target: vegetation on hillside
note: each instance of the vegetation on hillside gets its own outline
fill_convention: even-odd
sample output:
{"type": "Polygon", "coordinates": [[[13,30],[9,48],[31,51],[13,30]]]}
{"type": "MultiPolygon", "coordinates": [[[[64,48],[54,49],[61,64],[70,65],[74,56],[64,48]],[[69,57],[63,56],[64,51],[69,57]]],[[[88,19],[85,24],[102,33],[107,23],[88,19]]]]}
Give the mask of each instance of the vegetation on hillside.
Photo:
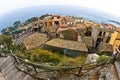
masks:
{"type": "Polygon", "coordinates": [[[43,20],[46,16],[49,16],[49,14],[46,14],[41,16],[38,18],[43,20]]]}
{"type": "Polygon", "coordinates": [[[110,63],[114,61],[113,57],[108,56],[104,55],[100,56],[97,60],[97,65],[101,65],[105,63],[110,63]]]}
{"type": "Polygon", "coordinates": [[[14,52],[13,53],[19,52],[17,53],[21,52],[24,52],[26,50],[26,46],[25,48],[24,44],[22,44],[22,43],[17,45],[15,44],[14,43],[12,39],[12,37],[5,35],[0,35],[0,45],[2,45],[2,47],[0,47],[0,51],[3,52],[0,54],[4,53],[2,54],[10,54],[10,50],[14,52]]]}
{"type": "Polygon", "coordinates": [[[5,28],[1,30],[1,33],[5,35],[18,35],[18,34],[23,32],[24,30],[25,32],[24,28],[22,29],[23,28],[19,29],[19,28],[24,26],[28,24],[37,20],[39,19],[37,17],[33,17],[29,19],[22,23],[21,21],[15,21],[12,26],[6,27],[5,28]]]}
{"type": "Polygon", "coordinates": [[[22,27],[22,23],[19,21],[15,21],[12,26],[7,27],[2,30],[1,31],[2,34],[5,35],[10,35],[17,34],[21,32],[22,31],[17,29],[20,27],[22,27]]]}
{"type": "Polygon", "coordinates": [[[21,57],[27,59],[32,62],[41,63],[47,63],[55,65],[61,66],[65,65],[63,66],[67,65],[66,66],[78,65],[83,64],[86,59],[86,56],[80,56],[75,58],[69,57],[59,54],[57,53],[59,52],[54,52],[54,53],[48,50],[43,50],[39,48],[35,48],[33,49],[25,52],[25,53],[18,55],[21,57]]]}
{"type": "Polygon", "coordinates": [[[33,22],[37,21],[38,19],[38,17],[33,17],[31,18],[26,20],[24,24],[25,24],[25,25],[30,23],[33,22]]]}
{"type": "Polygon", "coordinates": [[[33,17],[29,19],[28,19],[24,22],[19,21],[15,21],[12,26],[7,26],[3,29],[1,31],[2,34],[7,35],[18,35],[18,34],[23,32],[24,31],[26,30],[22,29],[19,30],[20,27],[23,27],[30,23],[37,21],[39,19],[45,19],[43,18],[49,15],[50,14],[46,14],[44,15],[43,15],[39,17],[33,17]]]}
{"type": "Polygon", "coordinates": [[[105,55],[106,55],[104,52],[98,51],[95,53],[100,56],[105,55]]]}
{"type": "Polygon", "coordinates": [[[17,28],[23,25],[22,24],[20,21],[15,21],[13,24],[14,27],[17,28]]]}
{"type": "Polygon", "coordinates": [[[26,50],[26,49],[25,45],[21,43],[22,44],[17,44],[17,45],[13,43],[12,39],[13,38],[5,35],[0,35],[0,45],[4,45],[5,47],[4,49],[0,49],[4,55],[6,54],[10,54],[10,51],[14,52],[13,53],[18,55],[18,56],[22,58],[27,59],[32,62],[39,63],[45,63],[61,66],[65,65],[67,66],[78,65],[83,64],[86,59],[86,56],[80,56],[75,58],[64,56],[61,52],[57,51],[56,53],[56,51],[44,50],[37,47],[31,50],[26,50]]]}

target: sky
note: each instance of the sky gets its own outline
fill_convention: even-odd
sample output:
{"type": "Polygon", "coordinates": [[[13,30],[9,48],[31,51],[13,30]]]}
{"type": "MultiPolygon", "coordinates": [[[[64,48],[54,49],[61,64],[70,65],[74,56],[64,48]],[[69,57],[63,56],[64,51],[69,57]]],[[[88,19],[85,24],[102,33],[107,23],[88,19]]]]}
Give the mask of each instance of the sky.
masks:
{"type": "Polygon", "coordinates": [[[89,8],[94,8],[92,9],[98,10],[103,12],[108,13],[115,16],[119,16],[120,18],[120,0],[0,0],[0,15],[7,13],[9,11],[11,11],[17,9],[30,7],[44,5],[68,5],[77,6],[89,8]]]}

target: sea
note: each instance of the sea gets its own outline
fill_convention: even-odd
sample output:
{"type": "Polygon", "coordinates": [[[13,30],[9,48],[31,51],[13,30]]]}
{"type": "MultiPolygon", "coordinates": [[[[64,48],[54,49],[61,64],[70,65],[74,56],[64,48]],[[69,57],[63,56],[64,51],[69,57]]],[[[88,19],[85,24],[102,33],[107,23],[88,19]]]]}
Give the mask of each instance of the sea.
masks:
{"type": "Polygon", "coordinates": [[[28,19],[32,17],[40,17],[41,15],[48,14],[53,14],[66,15],[71,16],[84,18],[84,19],[93,21],[101,23],[110,23],[116,26],[120,26],[120,25],[115,23],[116,22],[118,22],[119,24],[120,18],[120,17],[117,17],[113,15],[111,15],[107,13],[96,10],[89,8],[82,7],[78,6],[71,6],[61,5],[58,5],[54,6],[38,6],[30,7],[19,9],[18,9],[11,11],[7,12],[4,14],[0,15],[0,32],[3,28],[7,27],[12,26],[15,21],[19,21],[23,22],[28,19]],[[112,22],[108,21],[110,20],[114,21],[112,22]]]}

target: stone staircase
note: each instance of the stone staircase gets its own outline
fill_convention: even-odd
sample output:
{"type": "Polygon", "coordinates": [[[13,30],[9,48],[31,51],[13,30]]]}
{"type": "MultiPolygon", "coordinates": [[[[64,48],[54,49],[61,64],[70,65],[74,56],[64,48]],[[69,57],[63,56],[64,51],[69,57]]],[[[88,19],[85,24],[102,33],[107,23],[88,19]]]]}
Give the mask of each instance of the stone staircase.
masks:
{"type": "MultiPolygon", "coordinates": [[[[26,73],[25,73],[24,72],[17,69],[14,62],[14,59],[11,56],[8,56],[8,57],[0,57],[0,73],[2,73],[2,76],[4,76],[4,79],[2,79],[0,78],[0,80],[35,80],[31,76],[26,73]]],[[[1,77],[1,76],[0,77],[1,77]]]]}
{"type": "Polygon", "coordinates": [[[120,61],[116,61],[114,65],[115,67],[118,79],[120,80],[120,61]]]}

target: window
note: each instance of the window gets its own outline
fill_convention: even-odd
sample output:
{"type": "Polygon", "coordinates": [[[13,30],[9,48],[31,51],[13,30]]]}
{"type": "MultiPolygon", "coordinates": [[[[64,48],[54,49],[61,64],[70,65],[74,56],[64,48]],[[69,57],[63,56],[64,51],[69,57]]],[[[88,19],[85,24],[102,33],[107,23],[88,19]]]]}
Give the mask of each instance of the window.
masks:
{"type": "Polygon", "coordinates": [[[107,44],[110,40],[110,37],[108,37],[106,41],[107,44]]]}
{"type": "Polygon", "coordinates": [[[59,24],[58,20],[57,22],[56,20],[55,25],[58,26],[59,24]]]}
{"type": "Polygon", "coordinates": [[[105,32],[104,31],[103,36],[105,36],[105,32]]]}
{"type": "Polygon", "coordinates": [[[37,26],[37,24],[34,25],[37,26]]]}
{"type": "Polygon", "coordinates": [[[100,31],[98,36],[101,36],[102,35],[102,31],[100,31]]]}

